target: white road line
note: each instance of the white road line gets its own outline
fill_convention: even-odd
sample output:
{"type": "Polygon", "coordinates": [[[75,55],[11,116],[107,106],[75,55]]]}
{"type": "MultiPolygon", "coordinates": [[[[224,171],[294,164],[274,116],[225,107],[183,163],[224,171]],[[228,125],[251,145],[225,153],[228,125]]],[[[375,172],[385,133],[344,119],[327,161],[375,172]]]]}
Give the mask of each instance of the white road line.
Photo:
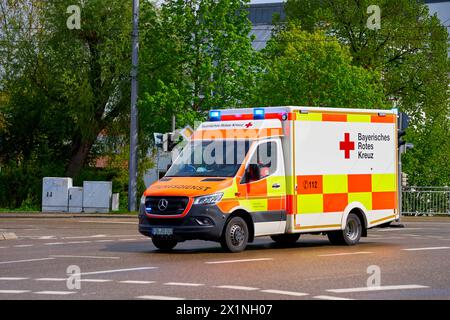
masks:
{"type": "Polygon", "coordinates": [[[63,242],[55,242],[51,243],[44,243],[44,245],[61,245],[66,243],[63,242]]]}
{"type": "Polygon", "coordinates": [[[221,264],[234,263],[249,262],[264,261],[268,261],[275,260],[272,258],[256,258],[254,259],[248,259],[230,260],[214,261],[204,262],[207,264],[221,264]]]}
{"type": "Polygon", "coordinates": [[[35,246],[31,244],[27,244],[29,245],[15,245],[13,246],[17,248],[30,247],[35,246]]]}
{"type": "Polygon", "coordinates": [[[259,290],[259,288],[243,286],[229,285],[223,285],[219,286],[216,286],[216,288],[230,289],[237,290],[250,291],[259,290]]]}
{"type": "Polygon", "coordinates": [[[5,249],[9,247],[2,246],[1,248],[0,246],[0,249],[5,249]]]}
{"type": "Polygon", "coordinates": [[[75,275],[89,275],[102,274],[113,273],[122,272],[137,271],[148,270],[157,269],[157,267],[139,267],[137,268],[118,269],[110,270],[105,270],[101,271],[89,272],[78,274],[75,275]]]}
{"type": "Polygon", "coordinates": [[[50,295],[66,295],[73,294],[76,292],[72,291],[40,291],[36,292],[32,292],[35,294],[50,295]]]}
{"type": "Polygon", "coordinates": [[[313,298],[317,299],[326,300],[354,300],[354,299],[339,297],[323,295],[318,295],[320,296],[314,296],[313,298]]]}
{"type": "Polygon", "coordinates": [[[97,238],[109,238],[126,237],[132,237],[136,236],[135,234],[129,235],[109,235],[99,234],[99,235],[81,236],[64,237],[61,239],[80,239],[97,238]]]}
{"type": "Polygon", "coordinates": [[[296,292],[280,290],[266,289],[268,290],[260,290],[261,292],[275,294],[285,295],[294,296],[304,296],[309,295],[306,293],[296,292]]]}
{"type": "Polygon", "coordinates": [[[67,255],[53,255],[50,257],[61,258],[79,258],[96,259],[120,259],[120,257],[102,256],[85,256],[67,255]]]}
{"type": "Polygon", "coordinates": [[[20,260],[10,261],[6,261],[0,262],[0,265],[3,264],[21,263],[26,262],[34,262],[39,261],[52,260],[55,258],[42,258],[38,259],[34,259],[20,260]]]}
{"type": "Polygon", "coordinates": [[[66,244],[81,244],[92,243],[92,241],[73,241],[69,242],[66,242],[66,244]]]}
{"type": "Polygon", "coordinates": [[[5,281],[11,281],[26,280],[30,278],[22,277],[0,277],[0,280],[5,281]]]}
{"type": "Polygon", "coordinates": [[[66,278],[38,278],[33,280],[37,281],[65,281],[68,279],[66,278]]]}
{"type": "Polygon", "coordinates": [[[327,254],[319,255],[317,255],[321,257],[336,256],[340,256],[353,255],[366,254],[370,254],[374,252],[368,252],[360,251],[362,252],[357,252],[341,253],[327,254]]]}
{"type": "Polygon", "coordinates": [[[117,241],[136,241],[139,239],[120,239],[117,241]]]}
{"type": "Polygon", "coordinates": [[[413,248],[401,249],[404,251],[415,251],[432,250],[437,250],[450,249],[450,247],[423,247],[421,248],[413,248]]]}
{"type": "Polygon", "coordinates": [[[379,291],[392,290],[400,290],[415,289],[430,288],[427,286],[413,284],[409,285],[392,285],[388,286],[368,287],[351,288],[339,289],[330,289],[325,291],[336,293],[340,293],[361,292],[379,291]]]}
{"type": "Polygon", "coordinates": [[[154,281],[145,281],[129,280],[124,280],[126,281],[121,281],[118,283],[129,284],[152,284],[156,282],[154,281]]]}
{"type": "Polygon", "coordinates": [[[6,294],[17,294],[30,292],[30,290],[0,290],[0,295],[1,293],[6,294]]]}
{"type": "Polygon", "coordinates": [[[103,242],[112,242],[116,240],[95,240],[94,242],[100,243],[103,242]]]}
{"type": "Polygon", "coordinates": [[[186,286],[195,287],[204,286],[204,284],[194,283],[189,283],[173,282],[167,282],[169,283],[164,283],[164,285],[177,286],[186,286]]]}
{"type": "Polygon", "coordinates": [[[80,279],[81,282],[99,283],[111,282],[113,280],[105,279],[80,279]]]}
{"type": "Polygon", "coordinates": [[[156,300],[185,300],[185,298],[174,297],[166,296],[160,296],[150,295],[146,295],[144,296],[139,296],[135,298],[139,299],[156,300]]]}

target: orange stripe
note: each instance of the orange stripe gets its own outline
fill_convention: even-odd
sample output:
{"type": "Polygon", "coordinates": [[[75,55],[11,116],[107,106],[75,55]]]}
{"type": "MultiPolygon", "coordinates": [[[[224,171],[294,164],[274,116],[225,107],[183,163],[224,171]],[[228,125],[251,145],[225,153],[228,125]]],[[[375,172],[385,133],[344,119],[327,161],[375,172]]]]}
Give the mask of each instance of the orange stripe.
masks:
{"type": "Polygon", "coordinates": [[[306,175],[302,176],[297,176],[297,188],[298,194],[322,194],[323,192],[323,179],[322,175],[306,175]]]}
{"type": "Polygon", "coordinates": [[[340,194],[324,194],[323,197],[323,208],[324,212],[339,212],[344,211],[344,210],[348,203],[348,194],[346,193],[342,193],[340,194]]]}
{"type": "Polygon", "coordinates": [[[267,210],[269,211],[284,210],[286,206],[285,207],[286,200],[285,202],[285,197],[277,197],[279,198],[268,199],[268,208],[267,210]]]}
{"type": "Polygon", "coordinates": [[[382,116],[376,115],[372,115],[371,118],[371,122],[378,123],[395,123],[396,121],[395,115],[391,114],[389,114],[387,115],[382,116]]]}
{"type": "Polygon", "coordinates": [[[221,200],[217,205],[223,213],[230,213],[232,209],[239,206],[239,202],[235,200],[221,200]]]}
{"type": "Polygon", "coordinates": [[[322,121],[339,122],[347,122],[347,114],[334,114],[324,113],[322,116],[322,121]]]}
{"type": "Polygon", "coordinates": [[[394,209],[396,208],[396,203],[397,193],[395,192],[373,192],[372,195],[372,208],[373,210],[394,209]]]}
{"type": "Polygon", "coordinates": [[[349,174],[348,177],[348,192],[372,192],[371,174],[349,174]]]}
{"type": "Polygon", "coordinates": [[[241,120],[253,120],[253,114],[234,114],[232,115],[221,115],[221,121],[231,121],[236,120],[234,121],[241,120]]]}
{"type": "Polygon", "coordinates": [[[294,209],[294,196],[292,195],[286,195],[286,206],[287,214],[292,214],[296,213],[294,209]]]}

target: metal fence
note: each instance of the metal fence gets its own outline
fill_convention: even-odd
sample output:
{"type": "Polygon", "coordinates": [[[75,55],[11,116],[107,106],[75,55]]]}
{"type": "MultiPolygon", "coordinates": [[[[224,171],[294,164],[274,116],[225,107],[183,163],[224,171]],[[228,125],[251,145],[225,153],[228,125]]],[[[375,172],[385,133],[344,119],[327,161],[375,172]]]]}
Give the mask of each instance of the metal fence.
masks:
{"type": "Polygon", "coordinates": [[[402,215],[412,215],[416,216],[423,215],[450,215],[450,187],[410,187],[402,189],[402,215]]]}

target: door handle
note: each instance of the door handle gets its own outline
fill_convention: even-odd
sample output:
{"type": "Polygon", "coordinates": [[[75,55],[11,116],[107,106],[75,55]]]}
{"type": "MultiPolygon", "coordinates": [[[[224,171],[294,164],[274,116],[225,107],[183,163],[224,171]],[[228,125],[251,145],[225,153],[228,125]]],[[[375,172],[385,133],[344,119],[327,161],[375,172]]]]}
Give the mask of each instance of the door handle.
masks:
{"type": "Polygon", "coordinates": [[[273,188],[277,189],[281,187],[280,184],[276,183],[272,185],[272,189],[273,188]]]}

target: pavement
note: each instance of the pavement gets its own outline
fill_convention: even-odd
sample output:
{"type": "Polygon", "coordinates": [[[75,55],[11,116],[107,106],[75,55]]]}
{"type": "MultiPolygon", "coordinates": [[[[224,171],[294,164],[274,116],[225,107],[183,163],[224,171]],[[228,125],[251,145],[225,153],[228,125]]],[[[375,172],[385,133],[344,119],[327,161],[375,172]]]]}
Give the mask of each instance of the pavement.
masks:
{"type": "Polygon", "coordinates": [[[303,235],[295,246],[287,248],[277,246],[267,237],[259,238],[242,253],[234,254],[224,253],[217,242],[190,241],[179,244],[172,253],[161,253],[152,244],[151,240],[137,233],[137,220],[136,216],[110,218],[103,216],[58,216],[59,218],[40,216],[7,217],[0,214],[0,232],[16,233],[17,239],[0,241],[0,300],[49,299],[142,299],[259,300],[299,299],[320,300],[371,299],[381,300],[402,299],[450,299],[450,219],[410,217],[402,219],[405,228],[369,229],[369,237],[361,239],[360,244],[350,247],[332,246],[325,235],[303,235]]]}

